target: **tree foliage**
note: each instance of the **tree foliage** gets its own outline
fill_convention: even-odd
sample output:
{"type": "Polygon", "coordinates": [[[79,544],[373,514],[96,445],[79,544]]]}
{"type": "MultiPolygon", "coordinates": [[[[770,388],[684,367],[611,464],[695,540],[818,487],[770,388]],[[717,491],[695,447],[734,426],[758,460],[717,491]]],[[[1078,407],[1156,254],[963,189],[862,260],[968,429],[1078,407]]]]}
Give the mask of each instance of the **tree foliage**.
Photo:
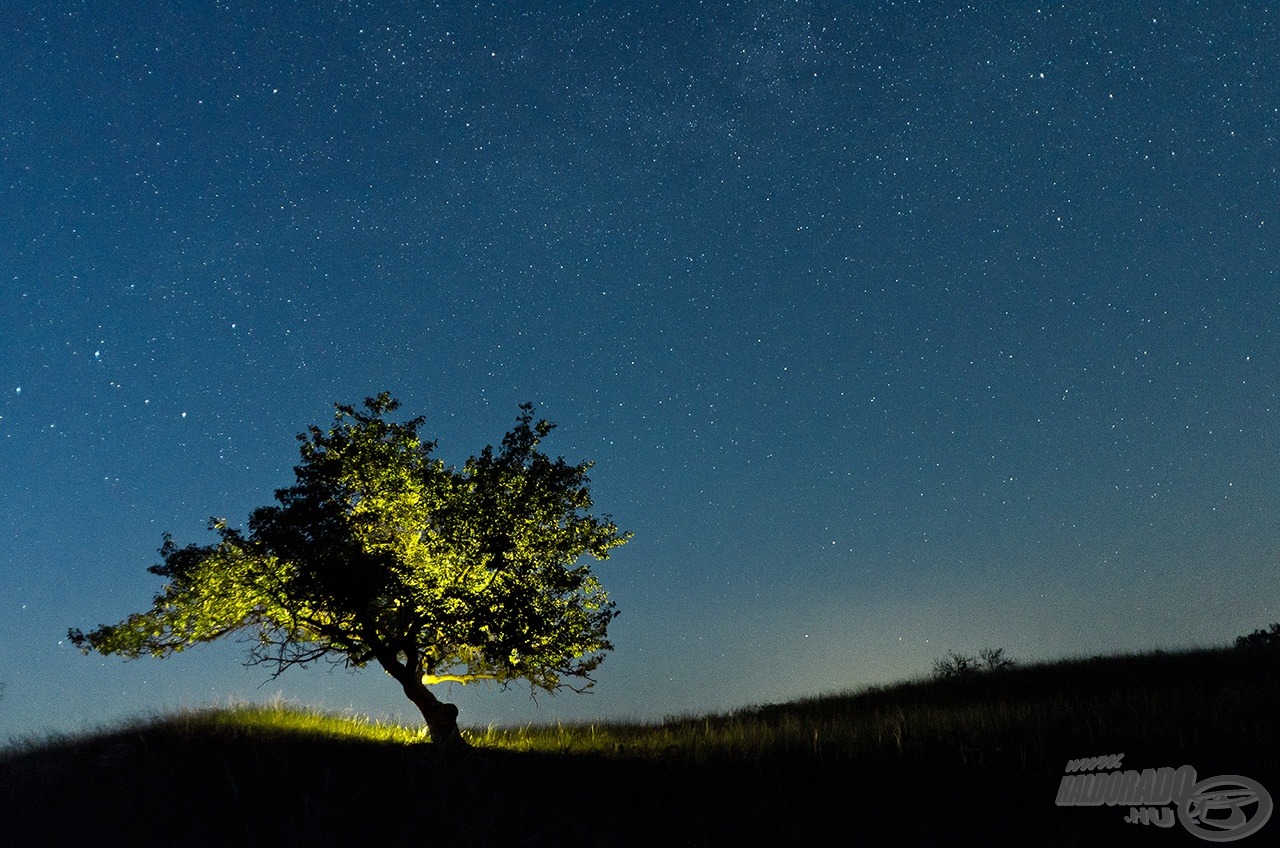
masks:
{"type": "Polygon", "coordinates": [[[253,510],[244,533],[220,519],[210,520],[217,542],[179,547],[167,533],[153,572],[167,581],[150,610],[87,633],[72,629],[69,638],[83,650],[128,657],[163,656],[234,633],[248,635],[251,663],[266,663],[274,672],[326,658],[356,668],[375,662],[395,678],[422,711],[434,738],[456,737],[456,708],[437,702],[425,686],[439,682],[525,681],[536,689],[586,688],[608,649],[607,628],[616,610],[581,555],[601,560],[630,537],[608,519],[590,516],[589,461],[573,465],[538,450],[553,428],[526,403],[498,449],[489,446],[458,470],[432,457],[437,443],[420,439],[421,417],[398,423],[388,418],[400,405],[386,393],[365,400],[363,410],[337,404],[332,428],[309,427],[302,435],[295,485],[275,491],[276,504],[253,510]]]}

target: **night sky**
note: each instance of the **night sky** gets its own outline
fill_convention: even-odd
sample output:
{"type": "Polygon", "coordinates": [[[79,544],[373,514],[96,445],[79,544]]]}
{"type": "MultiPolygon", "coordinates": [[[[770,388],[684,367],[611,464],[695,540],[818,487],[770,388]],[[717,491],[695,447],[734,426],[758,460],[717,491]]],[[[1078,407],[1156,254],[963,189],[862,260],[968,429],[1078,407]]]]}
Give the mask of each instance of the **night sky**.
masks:
{"type": "Polygon", "coordinates": [[[1272,3],[724,3],[24,2],[0,10],[0,661],[0,740],[173,708],[277,697],[415,721],[415,709],[380,671],[291,670],[273,682],[231,641],[156,661],[81,656],[64,636],[147,608],[161,581],[147,573],[166,530],[181,543],[206,541],[209,515],[239,523],[291,481],[300,430],[385,389],[398,396],[453,465],[499,440],[526,400],[559,426],[544,448],[571,461],[592,458],[595,505],[636,538],[595,569],[621,609],[594,695],[529,698],[528,688],[439,687],[469,723],[641,718],[732,708],[919,676],[948,651],[1000,647],[1022,660],[1222,643],[1280,618],[1280,239],[1280,13],[1272,3]]]}

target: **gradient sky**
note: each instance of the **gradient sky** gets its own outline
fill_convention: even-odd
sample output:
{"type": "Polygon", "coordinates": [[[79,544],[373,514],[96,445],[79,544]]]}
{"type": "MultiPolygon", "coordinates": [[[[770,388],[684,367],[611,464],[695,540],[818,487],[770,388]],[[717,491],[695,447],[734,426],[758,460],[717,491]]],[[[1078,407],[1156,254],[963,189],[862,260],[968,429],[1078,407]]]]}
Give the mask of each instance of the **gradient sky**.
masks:
{"type": "Polygon", "coordinates": [[[596,570],[622,610],[594,695],[529,698],[528,689],[451,688],[465,723],[640,717],[736,707],[923,675],[945,651],[1001,646],[1021,660],[1218,643],[1279,619],[1280,505],[1280,14],[1272,3],[877,3],[762,0],[730,3],[40,2],[11,1],[0,10],[0,477],[0,739],[176,708],[275,697],[414,720],[415,710],[381,671],[292,670],[273,682],[231,642],[159,661],[85,657],[65,643],[66,629],[116,621],[149,605],[161,532],[203,543],[211,514],[239,523],[292,479],[299,431],[384,388],[397,395],[451,464],[500,439],[526,399],[559,425],[545,448],[572,461],[593,458],[596,505],[636,537],[596,570]]]}

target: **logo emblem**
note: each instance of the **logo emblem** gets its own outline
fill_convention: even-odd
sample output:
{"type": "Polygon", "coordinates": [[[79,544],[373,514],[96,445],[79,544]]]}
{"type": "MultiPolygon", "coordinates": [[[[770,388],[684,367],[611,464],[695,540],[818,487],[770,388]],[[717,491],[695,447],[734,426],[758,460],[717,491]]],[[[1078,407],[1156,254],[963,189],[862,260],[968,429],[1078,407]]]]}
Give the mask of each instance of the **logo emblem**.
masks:
{"type": "Polygon", "coordinates": [[[1244,838],[1261,828],[1269,820],[1274,804],[1267,790],[1254,780],[1238,775],[1220,775],[1196,783],[1178,808],[1178,818],[1185,828],[1202,839],[1214,842],[1228,842],[1244,838]]]}

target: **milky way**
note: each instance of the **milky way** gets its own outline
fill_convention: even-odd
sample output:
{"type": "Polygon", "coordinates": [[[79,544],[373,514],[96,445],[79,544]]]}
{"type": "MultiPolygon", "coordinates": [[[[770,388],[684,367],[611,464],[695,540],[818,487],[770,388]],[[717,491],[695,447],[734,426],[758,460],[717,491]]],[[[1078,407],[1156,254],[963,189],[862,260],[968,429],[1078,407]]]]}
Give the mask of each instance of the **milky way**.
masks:
{"type": "Polygon", "coordinates": [[[501,437],[526,399],[560,426],[546,446],[574,461],[591,457],[596,504],[636,537],[597,571],[622,610],[595,694],[530,701],[527,691],[452,691],[470,722],[640,717],[741,706],[921,675],[944,653],[1000,646],[1021,660],[1225,642],[1280,617],[1273,574],[1280,551],[1278,465],[1280,64],[1275,9],[1212,5],[728,3],[439,5],[402,2],[19,4],[2,15],[0,96],[0,486],[0,635],[0,733],[27,733],[157,709],[277,695],[331,708],[403,715],[402,698],[374,673],[292,672],[265,685],[232,643],[156,662],[85,658],[62,641],[68,627],[113,622],[149,603],[161,533],[201,542],[211,514],[239,522],[291,480],[298,431],[381,389],[395,393],[454,464],[501,437]]]}

